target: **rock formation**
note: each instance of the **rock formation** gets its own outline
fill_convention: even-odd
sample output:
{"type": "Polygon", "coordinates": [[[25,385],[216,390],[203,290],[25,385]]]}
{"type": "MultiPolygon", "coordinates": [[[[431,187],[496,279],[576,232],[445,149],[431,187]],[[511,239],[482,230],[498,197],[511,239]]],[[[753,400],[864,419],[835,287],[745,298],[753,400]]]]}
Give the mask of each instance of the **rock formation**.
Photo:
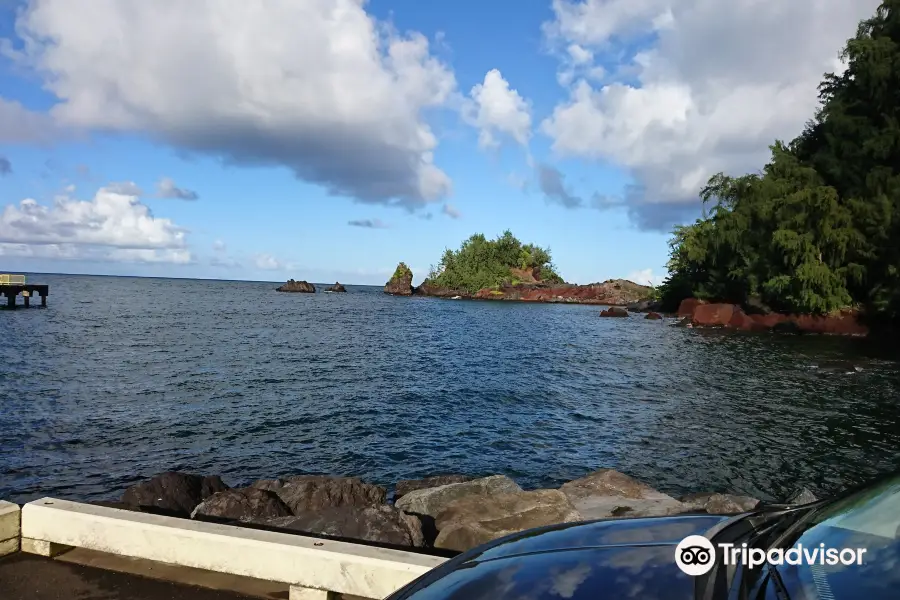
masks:
{"type": "Polygon", "coordinates": [[[122,503],[138,508],[154,508],[179,516],[188,517],[198,504],[213,494],[229,489],[219,476],[204,476],[174,472],[166,472],[157,475],[148,480],[129,487],[123,494],[122,503]]]}
{"type": "Polygon", "coordinates": [[[193,510],[191,517],[195,519],[210,517],[221,519],[244,521],[290,516],[292,512],[282,501],[276,493],[256,488],[236,488],[216,493],[206,499],[193,510]]]}
{"type": "Polygon", "coordinates": [[[401,480],[396,485],[394,497],[395,501],[410,492],[422,489],[432,488],[454,483],[461,483],[470,481],[474,478],[465,475],[457,474],[450,474],[446,475],[438,475],[416,480],[401,480]]]}
{"type": "Polygon", "coordinates": [[[292,279],[276,289],[276,291],[282,292],[303,293],[315,293],[316,291],[315,287],[311,284],[305,281],[296,281],[292,279]]]}
{"type": "Polygon", "coordinates": [[[332,286],[328,287],[323,291],[327,292],[344,293],[347,291],[343,285],[337,282],[332,286]]]}
{"type": "Polygon", "coordinates": [[[868,334],[868,328],[859,321],[859,314],[851,309],[823,316],[811,315],[788,315],[776,313],[760,314],[748,314],[738,305],[722,303],[706,303],[692,298],[682,301],[677,315],[690,319],[693,327],[722,328],[746,331],[774,331],[780,333],[805,333],[862,336],[868,334]]]}
{"type": "Polygon", "coordinates": [[[398,265],[393,275],[384,287],[384,293],[394,295],[409,296],[413,294],[413,289],[412,285],[413,273],[405,263],[401,262],[398,265]]]}
{"type": "Polygon", "coordinates": [[[614,306],[600,312],[600,317],[628,317],[629,313],[623,308],[614,306]]]}

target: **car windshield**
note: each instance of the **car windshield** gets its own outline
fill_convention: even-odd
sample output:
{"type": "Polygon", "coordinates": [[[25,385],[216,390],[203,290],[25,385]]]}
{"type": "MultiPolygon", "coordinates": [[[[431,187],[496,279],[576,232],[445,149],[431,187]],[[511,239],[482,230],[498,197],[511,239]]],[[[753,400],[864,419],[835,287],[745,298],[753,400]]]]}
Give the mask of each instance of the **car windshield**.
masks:
{"type": "Polygon", "coordinates": [[[820,598],[824,600],[896,598],[900,584],[900,476],[889,478],[874,486],[813,510],[800,525],[800,530],[782,543],[782,548],[800,548],[812,558],[798,565],[784,564],[776,567],[781,580],[791,598],[820,598]],[[839,552],[837,564],[829,564],[827,552],[830,548],[839,552]],[[851,549],[858,558],[849,561],[851,549]]]}

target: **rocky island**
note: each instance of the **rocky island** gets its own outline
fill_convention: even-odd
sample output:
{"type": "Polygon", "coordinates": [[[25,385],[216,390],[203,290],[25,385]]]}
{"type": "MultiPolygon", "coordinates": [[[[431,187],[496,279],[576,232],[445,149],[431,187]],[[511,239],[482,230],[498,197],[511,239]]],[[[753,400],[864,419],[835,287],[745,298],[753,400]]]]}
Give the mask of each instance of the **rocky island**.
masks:
{"type": "Polygon", "coordinates": [[[328,287],[323,291],[333,293],[346,293],[347,291],[343,285],[337,282],[332,286],[328,287]]]}
{"type": "Polygon", "coordinates": [[[412,286],[413,274],[407,265],[401,262],[383,290],[388,294],[408,296],[414,295],[445,298],[557,303],[570,303],[621,306],[633,305],[651,297],[654,291],[651,287],[620,279],[583,285],[568,284],[556,273],[549,250],[530,244],[522,244],[509,230],[494,240],[487,240],[482,234],[475,234],[463,243],[458,251],[446,250],[440,263],[419,286],[412,286]]]}
{"type": "Polygon", "coordinates": [[[300,293],[315,293],[316,289],[315,286],[305,281],[296,281],[292,279],[276,289],[279,292],[300,293]]]}

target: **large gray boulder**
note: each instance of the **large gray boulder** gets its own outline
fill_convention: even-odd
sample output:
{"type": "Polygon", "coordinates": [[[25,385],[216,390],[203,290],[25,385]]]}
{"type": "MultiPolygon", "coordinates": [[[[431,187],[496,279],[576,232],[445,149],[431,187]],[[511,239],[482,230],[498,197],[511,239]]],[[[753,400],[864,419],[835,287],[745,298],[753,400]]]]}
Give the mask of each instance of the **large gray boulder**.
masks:
{"type": "Polygon", "coordinates": [[[526,492],[502,493],[489,496],[479,496],[471,495],[452,502],[436,516],[436,525],[439,532],[434,544],[438,548],[463,551],[512,533],[543,526],[583,520],[581,516],[566,496],[560,490],[538,490],[526,492]]]}
{"type": "Polygon", "coordinates": [[[460,474],[448,474],[428,477],[416,480],[402,480],[397,483],[395,490],[395,501],[410,492],[422,489],[426,489],[456,483],[461,483],[469,481],[473,479],[472,477],[460,474]]]}
{"type": "Polygon", "coordinates": [[[195,508],[190,517],[195,519],[206,517],[242,521],[252,521],[280,517],[291,516],[291,511],[274,492],[253,488],[236,488],[214,494],[205,500],[195,508]]]}
{"type": "Polygon", "coordinates": [[[672,497],[662,493],[639,481],[612,469],[601,469],[579,479],[564,484],[560,489],[569,499],[585,520],[619,517],[631,517],[662,516],[689,511],[681,502],[672,497]]]}
{"type": "Polygon", "coordinates": [[[229,489],[219,476],[205,476],[176,472],[165,472],[155,476],[148,480],[127,488],[122,497],[122,503],[137,508],[156,508],[183,517],[188,517],[197,505],[215,493],[229,489]]]}
{"type": "Polygon", "coordinates": [[[747,496],[715,493],[697,493],[684,496],[679,499],[685,506],[686,510],[697,511],[704,511],[710,514],[736,514],[748,512],[756,509],[760,503],[759,499],[747,496]]]}
{"type": "Polygon", "coordinates": [[[413,547],[425,547],[425,539],[420,519],[387,505],[382,506],[361,508],[348,506],[305,513],[299,516],[281,517],[266,520],[263,524],[302,532],[413,547]]]}
{"type": "Polygon", "coordinates": [[[396,507],[408,513],[435,517],[453,502],[460,499],[468,497],[487,498],[499,494],[522,492],[522,488],[509,478],[502,475],[496,475],[466,482],[449,484],[441,486],[413,491],[404,495],[395,503],[396,507]]]}
{"type": "Polygon", "coordinates": [[[332,508],[353,507],[361,508],[385,504],[386,491],[383,487],[365,483],[358,478],[309,475],[288,477],[280,488],[276,483],[271,482],[272,489],[291,510],[296,515],[332,508]]]}

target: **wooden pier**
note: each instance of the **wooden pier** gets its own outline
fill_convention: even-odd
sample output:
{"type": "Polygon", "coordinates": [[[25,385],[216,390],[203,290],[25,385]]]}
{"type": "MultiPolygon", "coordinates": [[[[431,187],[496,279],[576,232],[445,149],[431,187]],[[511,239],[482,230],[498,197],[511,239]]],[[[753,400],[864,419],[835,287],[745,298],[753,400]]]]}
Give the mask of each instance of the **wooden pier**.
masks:
{"type": "Polygon", "coordinates": [[[42,308],[47,306],[47,297],[49,294],[49,285],[43,284],[27,284],[24,276],[18,275],[14,275],[0,274],[0,296],[6,296],[6,307],[9,309],[15,309],[17,305],[16,299],[19,295],[23,296],[25,309],[30,307],[30,300],[36,295],[40,296],[42,308]]]}

